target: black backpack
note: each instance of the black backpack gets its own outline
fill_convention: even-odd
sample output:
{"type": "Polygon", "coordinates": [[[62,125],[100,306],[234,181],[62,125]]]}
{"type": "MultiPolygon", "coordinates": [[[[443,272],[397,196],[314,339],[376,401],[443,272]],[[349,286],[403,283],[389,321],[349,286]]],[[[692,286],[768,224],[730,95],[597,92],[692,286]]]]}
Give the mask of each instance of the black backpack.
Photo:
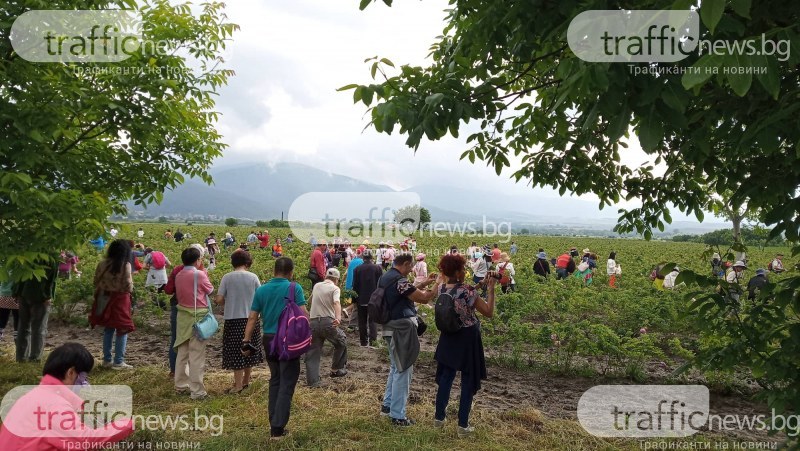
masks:
{"type": "Polygon", "coordinates": [[[459,331],[463,326],[461,319],[455,308],[455,294],[460,284],[456,284],[449,292],[445,291],[445,287],[443,285],[435,304],[435,323],[438,329],[444,333],[454,333],[459,331]]]}
{"type": "Polygon", "coordinates": [[[371,295],[368,305],[368,315],[371,320],[379,324],[387,324],[390,320],[390,315],[391,307],[385,295],[386,288],[393,283],[395,283],[402,278],[402,274],[397,277],[392,277],[389,281],[386,286],[382,286],[379,279],[378,285],[371,295]]]}

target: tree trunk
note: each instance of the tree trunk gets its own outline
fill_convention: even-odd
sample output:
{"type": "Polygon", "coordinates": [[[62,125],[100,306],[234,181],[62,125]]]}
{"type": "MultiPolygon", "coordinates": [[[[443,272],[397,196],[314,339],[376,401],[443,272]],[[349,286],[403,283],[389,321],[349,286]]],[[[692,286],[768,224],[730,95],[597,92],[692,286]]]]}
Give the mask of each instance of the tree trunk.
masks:
{"type": "MultiPolygon", "coordinates": [[[[741,224],[744,218],[743,215],[736,213],[732,215],[733,233],[734,243],[741,243],[741,224]]],[[[746,262],[747,258],[745,252],[741,251],[735,251],[735,260],[740,261],[746,262]]]]}
{"type": "Polygon", "coordinates": [[[744,218],[738,214],[734,214],[731,219],[733,226],[733,236],[734,242],[741,242],[741,224],[744,218]]]}

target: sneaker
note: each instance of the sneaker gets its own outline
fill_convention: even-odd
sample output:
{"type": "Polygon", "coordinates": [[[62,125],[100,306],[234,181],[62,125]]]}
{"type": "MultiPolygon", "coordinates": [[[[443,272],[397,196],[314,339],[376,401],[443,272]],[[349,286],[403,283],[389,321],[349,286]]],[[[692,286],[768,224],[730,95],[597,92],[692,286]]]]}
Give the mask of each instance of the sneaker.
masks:
{"type": "Polygon", "coordinates": [[[389,416],[390,412],[390,407],[388,406],[383,405],[382,404],[380,416],[389,416]]]}
{"type": "Polygon", "coordinates": [[[434,419],[434,420],[433,424],[434,428],[439,429],[443,428],[445,425],[445,421],[447,421],[443,419],[443,420],[434,419]]]}
{"type": "Polygon", "coordinates": [[[349,372],[345,369],[338,369],[340,370],[333,371],[330,373],[330,377],[335,378],[339,377],[343,377],[347,375],[348,373],[349,372]]]}
{"type": "Polygon", "coordinates": [[[112,367],[112,362],[108,361],[103,361],[101,365],[103,367],[108,368],[112,367]]]}
{"type": "Polygon", "coordinates": [[[117,370],[130,370],[134,368],[133,366],[128,364],[124,362],[120,362],[122,363],[112,365],[112,369],[117,370]]]}
{"type": "Polygon", "coordinates": [[[466,428],[458,426],[457,430],[457,434],[459,438],[464,438],[469,437],[474,434],[475,428],[471,426],[467,426],[466,428]]]}
{"type": "Polygon", "coordinates": [[[203,394],[195,396],[190,396],[192,400],[197,401],[201,401],[206,399],[210,397],[209,396],[208,393],[203,393],[203,394]]]}
{"type": "Polygon", "coordinates": [[[409,418],[401,419],[397,419],[391,418],[392,425],[402,427],[409,427],[415,424],[415,421],[409,418]]]}

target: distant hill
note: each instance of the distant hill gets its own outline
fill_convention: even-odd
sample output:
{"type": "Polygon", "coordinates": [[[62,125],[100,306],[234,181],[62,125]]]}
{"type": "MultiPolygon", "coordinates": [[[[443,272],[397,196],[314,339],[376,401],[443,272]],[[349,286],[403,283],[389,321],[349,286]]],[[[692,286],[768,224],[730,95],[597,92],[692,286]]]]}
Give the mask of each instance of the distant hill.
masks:
{"type": "MultiPolygon", "coordinates": [[[[230,217],[253,220],[285,217],[292,202],[299,196],[308,192],[394,192],[390,187],[376,183],[374,176],[367,174],[362,178],[342,175],[298,163],[281,163],[271,167],[261,162],[224,167],[210,171],[215,184],[209,186],[198,180],[192,179],[173,190],[165,192],[162,203],[149,205],[145,208],[128,204],[132,215],[183,217],[203,216],[230,217]]],[[[430,210],[433,221],[456,222],[481,222],[485,215],[488,221],[511,222],[516,229],[531,225],[547,228],[610,230],[616,223],[616,208],[599,209],[596,203],[569,196],[549,197],[539,195],[532,190],[530,195],[516,194],[509,195],[495,190],[482,190],[478,188],[457,188],[434,184],[427,184],[413,187],[403,191],[418,193],[423,206],[430,210]]],[[[677,229],[682,233],[701,233],[725,227],[722,223],[701,223],[677,220],[667,231],[677,229]]]]}

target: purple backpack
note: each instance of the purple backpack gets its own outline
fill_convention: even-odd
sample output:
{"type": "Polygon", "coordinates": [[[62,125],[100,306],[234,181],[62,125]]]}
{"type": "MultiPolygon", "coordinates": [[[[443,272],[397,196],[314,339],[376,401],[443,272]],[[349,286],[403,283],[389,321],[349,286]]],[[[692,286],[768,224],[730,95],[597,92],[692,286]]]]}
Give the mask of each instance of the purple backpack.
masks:
{"type": "Polygon", "coordinates": [[[289,288],[289,292],[285,299],[286,305],[279,318],[277,332],[271,343],[270,355],[277,357],[280,360],[291,360],[296,359],[309,350],[312,341],[310,323],[308,318],[295,302],[295,282],[291,282],[289,288]]]}

